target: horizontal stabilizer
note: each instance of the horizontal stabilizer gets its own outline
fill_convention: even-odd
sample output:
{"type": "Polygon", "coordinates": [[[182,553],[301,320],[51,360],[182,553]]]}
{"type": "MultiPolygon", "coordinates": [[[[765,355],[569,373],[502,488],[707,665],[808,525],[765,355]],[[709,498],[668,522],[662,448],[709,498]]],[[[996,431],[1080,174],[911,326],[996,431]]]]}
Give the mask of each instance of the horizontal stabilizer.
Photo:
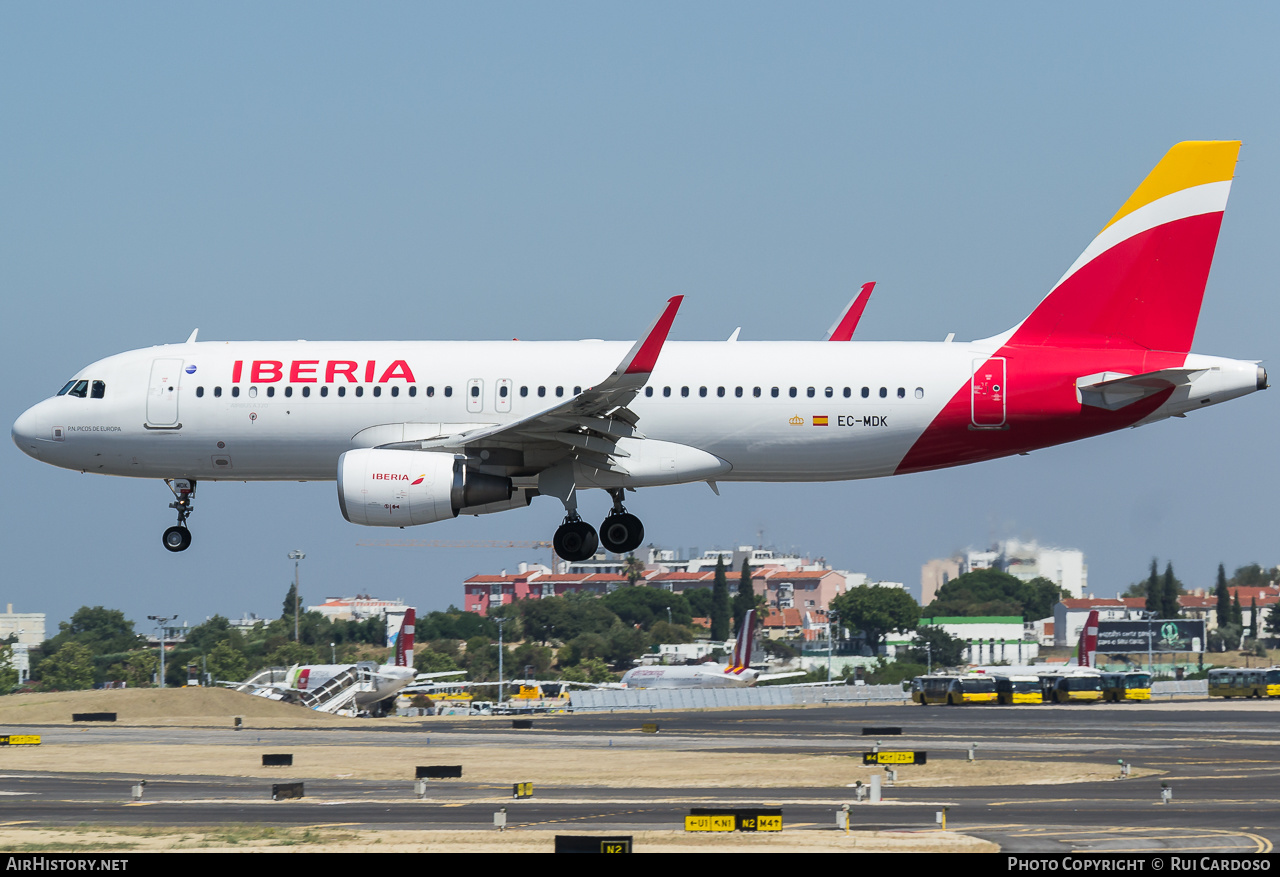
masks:
{"type": "Polygon", "coordinates": [[[1108,410],[1118,410],[1155,394],[1180,386],[1188,385],[1206,369],[1183,368],[1169,368],[1137,375],[1127,375],[1110,371],[1087,376],[1077,379],[1076,384],[1082,404],[1108,410]]]}

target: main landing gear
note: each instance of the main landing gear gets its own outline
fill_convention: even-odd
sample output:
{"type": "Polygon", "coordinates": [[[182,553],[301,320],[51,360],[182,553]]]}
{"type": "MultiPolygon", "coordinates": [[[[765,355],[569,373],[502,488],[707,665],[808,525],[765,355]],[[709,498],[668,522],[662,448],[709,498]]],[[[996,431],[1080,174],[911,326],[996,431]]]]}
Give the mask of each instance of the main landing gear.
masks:
{"type": "Polygon", "coordinates": [[[574,562],[590,559],[601,544],[607,551],[617,554],[628,554],[640,546],[644,536],[643,525],[639,518],[627,512],[622,503],[622,490],[609,490],[614,500],[613,509],[601,525],[599,532],[580,518],[576,512],[576,502],[571,509],[566,503],[566,518],[557,530],[553,539],[553,546],[557,555],[566,560],[574,562]]]}
{"type": "Polygon", "coordinates": [[[186,525],[186,519],[193,511],[193,502],[196,485],[196,480],[180,479],[166,479],[166,483],[175,496],[175,501],[168,506],[177,511],[178,523],[164,531],[162,541],[165,548],[172,552],[180,552],[185,550],[191,545],[191,534],[186,525]]]}

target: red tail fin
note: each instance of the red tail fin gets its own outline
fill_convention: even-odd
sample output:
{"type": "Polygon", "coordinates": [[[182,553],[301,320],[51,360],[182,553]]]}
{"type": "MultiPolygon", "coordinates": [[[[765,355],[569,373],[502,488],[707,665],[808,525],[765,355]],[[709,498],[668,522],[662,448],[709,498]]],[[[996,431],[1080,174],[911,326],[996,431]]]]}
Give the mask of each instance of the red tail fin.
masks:
{"type": "Polygon", "coordinates": [[[1099,614],[1097,610],[1092,610],[1089,615],[1082,629],[1077,651],[1078,655],[1078,663],[1080,667],[1096,667],[1096,659],[1095,659],[1097,647],[1099,614]]]}
{"type": "Polygon", "coordinates": [[[1200,141],[1179,143],[1171,149],[1030,316],[1014,332],[1008,343],[1018,346],[1093,347],[1141,349],[1186,353],[1190,350],[1240,145],[1239,141],[1200,141]]]}
{"type": "Polygon", "coordinates": [[[756,626],[756,610],[752,609],[746,614],[741,623],[736,639],[731,662],[728,670],[735,673],[739,673],[749,667],[756,626]]]}
{"type": "Polygon", "coordinates": [[[414,608],[408,608],[405,613],[401,627],[395,639],[395,666],[412,667],[413,663],[415,612],[414,608]]]}

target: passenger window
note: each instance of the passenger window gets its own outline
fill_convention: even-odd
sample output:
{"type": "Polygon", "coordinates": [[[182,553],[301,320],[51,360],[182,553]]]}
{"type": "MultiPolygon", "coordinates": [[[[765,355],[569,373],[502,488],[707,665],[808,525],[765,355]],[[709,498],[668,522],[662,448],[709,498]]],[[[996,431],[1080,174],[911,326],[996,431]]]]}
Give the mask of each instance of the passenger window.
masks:
{"type": "Polygon", "coordinates": [[[753,388],[753,397],[757,398],[761,397],[762,393],[762,388],[757,386],[753,388]]]}
{"type": "Polygon", "coordinates": [[[222,395],[222,388],[219,386],[214,388],[213,394],[215,398],[220,398],[222,395]]]}
{"type": "Polygon", "coordinates": [[[75,382],[73,387],[68,391],[68,395],[83,398],[87,397],[88,385],[88,380],[81,380],[75,382]]]}
{"type": "Polygon", "coordinates": [[[789,394],[791,398],[795,398],[797,395],[797,388],[792,386],[789,390],[789,394]]]}
{"type": "Polygon", "coordinates": [[[275,386],[269,386],[266,390],[266,394],[269,398],[274,397],[275,393],[275,386]]]}
{"type": "Polygon", "coordinates": [[[480,389],[478,385],[474,385],[470,387],[470,394],[472,398],[478,398],[480,394],[480,389]]]}
{"type": "Polygon", "coordinates": [[[832,398],[834,394],[834,391],[832,387],[827,387],[825,390],[825,396],[828,398],[832,398]]]}
{"type": "Polygon", "coordinates": [[[408,389],[408,394],[410,398],[416,397],[417,393],[417,389],[416,385],[411,385],[408,389]]]}
{"type": "Polygon", "coordinates": [[[717,397],[724,397],[725,393],[725,387],[717,387],[717,397]]]}
{"type": "Polygon", "coordinates": [[[897,390],[897,398],[901,399],[905,398],[906,394],[905,388],[899,387],[897,390]]]}
{"type": "Polygon", "coordinates": [[[452,397],[452,386],[445,386],[443,391],[445,397],[452,397]]]}
{"type": "Polygon", "coordinates": [[[399,386],[392,386],[390,389],[390,395],[393,397],[398,397],[399,393],[399,386]]]}
{"type": "Polygon", "coordinates": [[[558,398],[563,397],[564,393],[564,389],[563,386],[557,386],[555,389],[555,396],[558,398]]]}
{"type": "Polygon", "coordinates": [[[582,394],[582,388],[579,386],[575,386],[573,390],[574,396],[582,394]]]}
{"type": "Polygon", "coordinates": [[[843,390],[843,398],[850,398],[852,394],[851,388],[846,386],[843,390]]]}
{"type": "Polygon", "coordinates": [[[645,389],[645,397],[653,397],[653,387],[648,385],[645,389]]]}
{"type": "Polygon", "coordinates": [[[538,397],[545,397],[546,393],[546,389],[545,386],[539,386],[537,389],[537,393],[538,397]]]}
{"type": "Polygon", "coordinates": [[[341,385],[337,389],[338,397],[345,397],[346,391],[346,387],[341,385]]]}
{"type": "Polygon", "coordinates": [[[861,390],[861,398],[869,398],[869,387],[864,386],[861,390]]]}
{"type": "Polygon", "coordinates": [[[373,396],[376,397],[380,397],[382,393],[382,387],[375,385],[372,390],[373,396]]]}
{"type": "Polygon", "coordinates": [[[774,386],[771,390],[771,396],[776,399],[779,395],[779,388],[774,386]]]}
{"type": "Polygon", "coordinates": [[[301,390],[301,393],[304,398],[309,398],[310,394],[310,387],[304,385],[301,390]]]}
{"type": "Polygon", "coordinates": [[[499,388],[499,394],[500,398],[505,399],[508,397],[508,387],[505,385],[501,385],[499,388]]]}
{"type": "Polygon", "coordinates": [[[102,381],[96,380],[92,382],[91,398],[99,399],[104,398],[105,392],[105,383],[102,381]]]}
{"type": "Polygon", "coordinates": [[[879,394],[880,398],[887,398],[887,387],[880,387],[879,394]]]}
{"type": "Polygon", "coordinates": [[[329,389],[328,386],[322,386],[320,389],[320,394],[322,398],[327,397],[329,389]]]}
{"type": "Polygon", "coordinates": [[[808,387],[806,393],[808,398],[815,398],[815,387],[808,387]]]}
{"type": "Polygon", "coordinates": [[[240,387],[232,387],[231,394],[233,398],[238,398],[240,393],[240,387]]]}
{"type": "Polygon", "coordinates": [[[201,385],[196,388],[195,394],[197,398],[202,398],[204,394],[204,389],[201,385]]]}
{"type": "Polygon", "coordinates": [[[663,397],[670,397],[671,393],[671,388],[668,386],[663,388],[663,397]]]}
{"type": "Polygon", "coordinates": [[[357,385],[355,388],[355,397],[362,397],[364,393],[364,389],[363,386],[357,385]]]}
{"type": "Polygon", "coordinates": [[[429,398],[434,397],[435,391],[433,386],[428,386],[426,389],[426,396],[429,398]]]}
{"type": "Polygon", "coordinates": [[[248,390],[248,396],[251,398],[256,398],[258,394],[257,386],[250,386],[248,390]]]}
{"type": "MultiPolygon", "coordinates": [[[[284,397],[289,398],[293,396],[293,390],[292,386],[286,386],[284,389],[284,397]]],[[[269,396],[271,393],[269,390],[269,396]]]]}
{"type": "Polygon", "coordinates": [[[735,397],[741,398],[743,395],[743,387],[740,386],[735,388],[735,397]]]}
{"type": "Polygon", "coordinates": [[[520,387],[520,398],[522,399],[529,395],[529,387],[520,387]]]}
{"type": "Polygon", "coordinates": [[[707,397],[707,389],[704,385],[704,387],[700,387],[699,392],[699,396],[703,398],[707,397]]]}
{"type": "Polygon", "coordinates": [[[924,395],[924,391],[922,387],[917,387],[915,390],[915,398],[919,399],[923,399],[924,395]]]}
{"type": "Polygon", "coordinates": [[[685,386],[681,388],[681,396],[687,398],[689,395],[689,387],[685,386]]]}

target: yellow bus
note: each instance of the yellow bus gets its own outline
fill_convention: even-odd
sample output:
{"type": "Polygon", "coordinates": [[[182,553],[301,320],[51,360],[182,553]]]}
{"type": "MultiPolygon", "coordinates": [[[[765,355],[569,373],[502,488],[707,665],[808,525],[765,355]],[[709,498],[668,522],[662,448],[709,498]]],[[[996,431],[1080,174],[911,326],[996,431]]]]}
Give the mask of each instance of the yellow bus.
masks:
{"type": "Polygon", "coordinates": [[[1103,697],[1101,676],[1092,674],[1068,675],[1041,675],[1042,693],[1045,700],[1052,703],[1082,703],[1100,702],[1103,697]]]}
{"type": "Polygon", "coordinates": [[[1250,697],[1255,698],[1280,697],[1280,666],[1266,669],[1257,668],[1217,669],[1208,671],[1208,692],[1210,697],[1250,697]]]}
{"type": "Polygon", "coordinates": [[[968,676],[962,677],[937,675],[915,677],[911,684],[912,701],[921,705],[934,704],[956,705],[970,703],[994,703],[997,697],[994,678],[987,676],[968,676]]]}
{"type": "Polygon", "coordinates": [[[1044,703],[1041,684],[1039,677],[1032,675],[1020,675],[1002,676],[998,675],[994,677],[997,695],[997,702],[1003,705],[1040,704],[1044,703]]]}
{"type": "Polygon", "coordinates": [[[1149,701],[1151,697],[1151,676],[1148,672],[1119,672],[1102,674],[1102,682],[1103,700],[1109,702],[1132,702],[1149,701]]]}

